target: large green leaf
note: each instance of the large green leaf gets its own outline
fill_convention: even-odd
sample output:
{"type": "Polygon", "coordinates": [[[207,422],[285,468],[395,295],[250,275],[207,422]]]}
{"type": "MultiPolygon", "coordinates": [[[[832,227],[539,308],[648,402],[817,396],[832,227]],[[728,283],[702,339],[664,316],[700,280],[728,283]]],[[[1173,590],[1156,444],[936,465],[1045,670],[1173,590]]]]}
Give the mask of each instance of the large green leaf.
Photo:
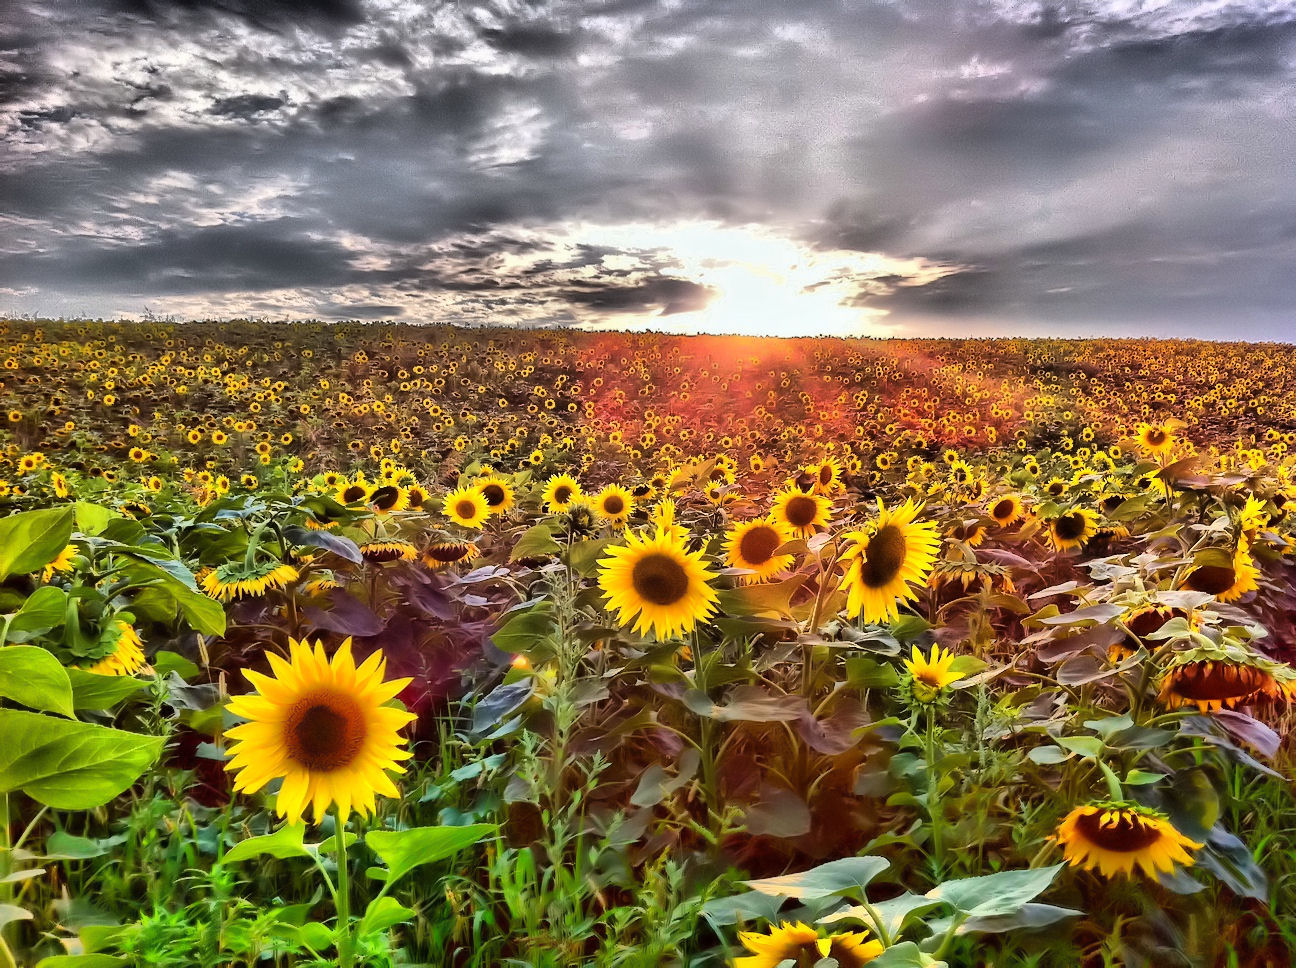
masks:
{"type": "Polygon", "coordinates": [[[57,586],[44,586],[35,590],[15,613],[6,617],[6,624],[0,642],[11,644],[27,642],[64,623],[67,613],[67,593],[57,586]]]}
{"type": "Polygon", "coordinates": [[[367,835],[366,844],[386,864],[386,871],[372,867],[369,872],[372,876],[383,877],[389,884],[394,882],[416,867],[445,859],[474,844],[499,830],[496,824],[474,824],[460,827],[421,827],[398,831],[376,831],[367,835]]]}
{"type": "Polygon", "coordinates": [[[803,872],[744,882],[746,886],[761,893],[808,900],[849,893],[857,899],[862,898],[864,889],[876,876],[889,867],[889,862],[882,857],[864,856],[835,860],[803,872]]]}
{"type": "Polygon", "coordinates": [[[74,514],[72,506],[22,512],[0,519],[0,581],[14,574],[27,574],[38,570],[53,561],[69,542],[73,530],[74,514]]]}
{"type": "Polygon", "coordinates": [[[48,957],[37,963],[36,968],[124,968],[128,963],[125,959],[104,954],[82,954],[80,955],[61,955],[48,957]]]}
{"type": "Polygon", "coordinates": [[[961,913],[976,918],[989,918],[1015,914],[1050,886],[1063,864],[1059,863],[1045,868],[1003,871],[993,874],[947,881],[927,892],[927,897],[948,903],[961,913]]]}
{"type": "Polygon", "coordinates": [[[537,524],[523,533],[510,552],[509,559],[511,563],[527,558],[540,558],[559,553],[563,549],[554,538],[552,528],[545,524],[537,524]]]}
{"type": "Polygon", "coordinates": [[[237,862],[265,855],[281,859],[313,856],[311,851],[304,843],[305,828],[304,823],[286,826],[268,835],[252,837],[242,841],[225,853],[222,862],[237,862]]]}
{"type": "Polygon", "coordinates": [[[36,646],[15,645],[0,648],[0,697],[6,698],[33,709],[56,712],[68,717],[73,718],[73,693],[68,673],[54,655],[45,649],[36,646]]]}
{"type": "Polygon", "coordinates": [[[22,791],[39,802],[57,809],[89,809],[107,803],[133,783],[160,755],[164,739],[17,710],[0,710],[0,783],[0,792],[22,791]]]}
{"type": "Polygon", "coordinates": [[[390,896],[382,896],[369,903],[360,924],[359,934],[363,935],[385,931],[394,926],[409,920],[416,914],[413,910],[404,906],[390,896]]]}
{"type": "Polygon", "coordinates": [[[108,709],[144,688],[148,682],[128,676],[105,676],[71,668],[67,670],[72,690],[72,705],[74,709],[102,710],[108,709]]]}
{"type": "Polygon", "coordinates": [[[108,525],[113,519],[124,517],[121,513],[103,506],[83,501],[78,501],[74,504],[76,528],[81,534],[89,536],[96,536],[103,532],[108,525]]]}

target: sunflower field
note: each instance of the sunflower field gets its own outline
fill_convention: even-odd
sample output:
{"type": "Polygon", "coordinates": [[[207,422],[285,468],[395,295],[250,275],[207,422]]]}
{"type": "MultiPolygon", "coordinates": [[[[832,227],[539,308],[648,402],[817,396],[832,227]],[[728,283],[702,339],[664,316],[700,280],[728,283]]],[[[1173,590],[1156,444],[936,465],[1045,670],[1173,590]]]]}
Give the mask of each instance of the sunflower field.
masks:
{"type": "Polygon", "coordinates": [[[1291,966],[1296,960],[1296,821],[1291,710],[1296,688],[1296,346],[1162,341],[769,339],[250,321],[186,323],[10,320],[0,332],[0,968],[287,966],[686,966],[799,968],[1291,966]]]}

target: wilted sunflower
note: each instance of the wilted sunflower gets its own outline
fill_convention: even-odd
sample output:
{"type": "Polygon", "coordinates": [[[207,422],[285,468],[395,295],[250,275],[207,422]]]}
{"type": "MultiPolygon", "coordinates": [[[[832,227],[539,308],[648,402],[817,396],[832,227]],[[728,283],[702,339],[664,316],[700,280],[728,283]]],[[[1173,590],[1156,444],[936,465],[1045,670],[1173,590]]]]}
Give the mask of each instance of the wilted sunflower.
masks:
{"type": "Polygon", "coordinates": [[[84,670],[97,675],[118,677],[123,676],[132,676],[145,666],[145,656],[142,642],[137,632],[130,623],[120,619],[114,619],[113,625],[117,631],[117,637],[112,652],[84,670]]]}
{"type": "Polygon", "coordinates": [[[1066,551],[1080,548],[1097,532],[1097,520],[1094,514],[1086,509],[1075,508],[1048,521],[1049,537],[1057,551],[1066,551]]]}
{"type": "Polygon", "coordinates": [[[1239,544],[1229,564],[1204,564],[1193,568],[1183,580],[1183,587],[1215,596],[1219,602],[1231,602],[1258,588],[1259,570],[1255,564],[1247,543],[1244,539],[1239,544]]]}
{"type": "Polygon", "coordinates": [[[490,515],[490,508],[485,498],[475,487],[465,486],[451,492],[444,499],[443,512],[452,522],[463,527],[480,529],[490,515]]]}
{"type": "Polygon", "coordinates": [[[513,488],[505,479],[497,477],[490,477],[475,483],[475,488],[485,501],[489,508],[491,514],[502,515],[509,511],[513,506],[515,498],[513,488]]]}
{"type": "Polygon", "coordinates": [[[1194,861],[1185,848],[1197,849],[1203,846],[1181,835],[1165,816],[1144,806],[1130,803],[1099,802],[1074,808],[1061,822],[1053,838],[1062,845],[1064,859],[1073,866],[1096,870],[1104,876],[1132,875],[1136,869],[1153,879],[1160,873],[1171,873],[1176,862],[1190,866],[1194,861]]]}
{"type": "Polygon", "coordinates": [[[986,529],[982,522],[978,520],[961,521],[945,533],[951,538],[964,543],[971,547],[978,547],[983,543],[987,535],[986,529]]]}
{"type": "Polygon", "coordinates": [[[424,565],[434,570],[446,568],[454,564],[473,561],[480,556],[480,551],[476,545],[471,542],[461,541],[435,543],[424,550],[421,560],[424,565]]]}
{"type": "Polygon", "coordinates": [[[624,524],[628,519],[633,509],[634,499],[629,490],[616,484],[609,484],[600,491],[593,499],[593,506],[596,513],[599,517],[615,526],[624,524]]]}
{"type": "Polygon", "coordinates": [[[343,824],[353,809],[372,815],[377,795],[400,796],[387,771],[405,772],[399,762],[411,756],[397,732],[416,718],[415,714],[387,705],[412,679],[383,680],[386,660],[377,650],[357,669],[348,637],[329,661],[321,644],[290,640],[290,662],[267,651],[274,677],[247,670],[245,675],[257,693],[231,698],[228,710],[247,721],[226,732],[233,741],[226,769],[236,771],[235,791],[253,793],[275,778],[283,778],[275,811],[295,825],[310,805],[316,824],[334,803],[343,824]]]}
{"type": "Polygon", "coordinates": [[[1159,700],[1170,708],[1194,706],[1204,713],[1251,702],[1261,694],[1268,696],[1276,694],[1276,676],[1286,677],[1289,667],[1260,655],[1236,640],[1227,640],[1223,642],[1197,646],[1177,653],[1161,672],[1159,700]]]}
{"type": "Polygon", "coordinates": [[[543,493],[543,500],[549,513],[561,513],[567,509],[572,499],[581,495],[581,489],[578,481],[573,476],[566,474],[560,474],[552,477],[546,482],[543,493]]]}
{"type": "Polygon", "coordinates": [[[784,489],[776,495],[771,513],[771,520],[787,529],[791,537],[808,538],[820,529],[829,525],[832,500],[823,495],[804,492],[794,485],[784,489]]]}
{"type": "Polygon", "coordinates": [[[297,580],[299,576],[297,569],[286,563],[273,560],[248,562],[243,559],[226,563],[216,568],[206,575],[200,583],[203,590],[211,597],[227,602],[242,598],[259,596],[272,589],[282,589],[288,584],[297,580]]]}
{"type": "Polygon", "coordinates": [[[650,628],[659,639],[690,632],[699,620],[709,617],[716,608],[717,594],[708,582],[715,576],[699,552],[688,552],[682,541],[667,532],[660,531],[652,538],[628,533],[625,545],[607,548],[607,556],[600,560],[599,584],[605,595],[609,609],[616,609],[621,625],[633,624],[635,632],[643,634],[650,628]]]}
{"type": "Polygon", "coordinates": [[[930,522],[915,523],[914,518],[923,508],[910,500],[894,510],[887,510],[879,498],[879,518],[867,529],[848,532],[845,537],[850,544],[842,559],[846,569],[839,588],[848,592],[847,613],[853,618],[862,614],[866,623],[892,622],[898,616],[898,603],[916,600],[917,594],[910,585],[923,585],[931,569],[941,541],[935,524],[930,522]]]}
{"type": "Polygon", "coordinates": [[[753,573],[738,577],[741,584],[752,584],[767,581],[787,571],[794,561],[794,556],[790,554],[774,554],[776,550],[789,540],[786,528],[771,520],[753,520],[736,526],[730,531],[725,543],[726,562],[732,567],[749,570],[753,573]]]}
{"type": "Polygon", "coordinates": [[[1010,527],[1022,519],[1026,513],[1020,498],[1015,495],[1007,495],[990,504],[989,513],[992,519],[1001,527],[1005,528],[1010,527]]]}
{"type": "Polygon", "coordinates": [[[785,922],[779,927],[773,927],[767,933],[753,932],[740,932],[739,940],[751,955],[733,960],[733,968],[775,968],[790,960],[796,968],[811,968],[824,959],[831,958],[842,968],[858,968],[878,957],[884,949],[881,943],[875,940],[869,940],[866,932],[837,933],[821,938],[817,930],[803,923],[792,924],[785,922]]]}
{"type": "Polygon", "coordinates": [[[417,550],[412,543],[400,540],[389,540],[367,542],[358,549],[365,560],[372,563],[382,563],[400,560],[411,561],[417,557],[417,550]]]}

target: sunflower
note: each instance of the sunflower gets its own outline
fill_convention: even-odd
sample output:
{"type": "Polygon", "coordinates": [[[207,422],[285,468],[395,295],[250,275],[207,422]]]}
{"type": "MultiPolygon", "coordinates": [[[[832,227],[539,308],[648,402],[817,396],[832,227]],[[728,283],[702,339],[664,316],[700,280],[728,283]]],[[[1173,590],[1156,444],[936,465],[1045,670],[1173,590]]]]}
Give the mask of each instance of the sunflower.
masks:
{"type": "Polygon", "coordinates": [[[509,482],[502,478],[492,476],[479,481],[474,486],[477,491],[482,496],[490,510],[490,514],[501,515],[507,513],[514,505],[514,491],[509,482]]]}
{"type": "Polygon", "coordinates": [[[372,563],[382,563],[400,560],[409,561],[414,560],[417,556],[417,550],[411,542],[397,540],[367,542],[358,549],[365,560],[372,563]]]}
{"type": "Polygon", "coordinates": [[[851,544],[841,560],[847,567],[839,588],[848,592],[847,612],[851,619],[862,614],[866,623],[894,621],[898,616],[898,602],[915,600],[917,595],[910,585],[924,583],[932,567],[940,541],[935,524],[929,522],[915,523],[914,518],[923,508],[909,500],[894,510],[886,509],[879,498],[879,517],[868,529],[849,532],[846,537],[851,544]]]}
{"type": "Polygon", "coordinates": [[[375,513],[382,515],[405,510],[409,505],[409,496],[402,487],[392,484],[386,484],[373,490],[367,497],[367,503],[375,513]]]}
{"type": "Polygon", "coordinates": [[[1053,838],[1062,845],[1064,859],[1073,866],[1096,870],[1104,876],[1132,875],[1136,868],[1149,877],[1171,872],[1176,862],[1191,866],[1193,859],[1186,849],[1197,849],[1203,846],[1181,835],[1165,816],[1147,807],[1129,803],[1100,802],[1076,807],[1061,822],[1053,838]]]}
{"type": "Polygon", "coordinates": [[[471,542],[461,541],[438,542],[426,548],[421,557],[421,561],[425,566],[434,570],[444,569],[454,564],[472,561],[480,557],[480,551],[476,545],[471,542]]]}
{"type": "Polygon", "coordinates": [[[566,474],[560,474],[552,477],[546,482],[543,492],[543,500],[549,513],[559,513],[565,511],[573,498],[579,496],[582,492],[578,481],[573,476],[566,474]]]}
{"type": "Polygon", "coordinates": [[[443,511],[446,517],[456,524],[463,527],[480,529],[490,515],[490,508],[486,499],[476,487],[466,486],[450,492],[444,500],[443,511]]]}
{"type": "Polygon", "coordinates": [[[684,542],[688,536],[688,531],[677,521],[677,508],[674,500],[670,498],[664,498],[655,506],[650,514],[650,522],[656,532],[661,533],[665,532],[678,542],[684,542]]]}
{"type": "Polygon", "coordinates": [[[743,584],[753,584],[767,581],[787,571],[794,561],[794,556],[790,554],[774,554],[776,550],[789,540],[786,528],[771,520],[754,520],[736,526],[729,532],[725,544],[726,562],[732,567],[750,570],[750,574],[740,576],[739,581],[743,584]]]}
{"type": "Polygon", "coordinates": [[[940,645],[934,645],[930,656],[924,656],[915,644],[911,651],[911,658],[905,661],[905,666],[913,680],[915,694],[921,701],[930,701],[949,685],[963,678],[963,674],[951,670],[956,657],[951,650],[942,651],[940,645]]]}
{"type": "Polygon", "coordinates": [[[858,968],[878,957],[884,949],[881,943],[875,940],[869,940],[866,932],[837,933],[821,938],[816,929],[802,923],[790,924],[785,922],[779,927],[771,928],[768,933],[746,932],[739,933],[739,940],[751,955],[733,960],[733,968],[776,968],[789,960],[798,968],[813,966],[827,958],[832,958],[840,968],[858,968]]]}
{"type": "Polygon", "coordinates": [[[1213,595],[1219,602],[1231,602],[1258,588],[1259,571],[1250,552],[1248,544],[1245,540],[1240,543],[1228,565],[1204,564],[1193,568],[1183,580],[1183,587],[1213,595]]]}
{"type": "Polygon", "coordinates": [[[131,624],[120,619],[114,619],[113,624],[118,633],[112,652],[89,667],[86,671],[93,674],[113,677],[132,676],[145,666],[145,656],[141,639],[137,632],[131,624]]]}
{"type": "Polygon", "coordinates": [[[282,589],[288,584],[297,580],[299,576],[297,569],[286,563],[275,561],[248,562],[240,560],[223,564],[206,575],[201,583],[201,587],[210,597],[227,602],[242,598],[259,596],[271,589],[282,589]]]}
{"type": "Polygon", "coordinates": [[[1002,528],[1008,528],[1020,521],[1025,515],[1025,510],[1020,498],[1015,495],[1008,495],[1002,497],[989,507],[989,513],[992,519],[1002,528]]]}
{"type": "Polygon", "coordinates": [[[1092,511],[1077,508],[1051,519],[1048,523],[1049,536],[1057,552],[1078,549],[1097,532],[1097,520],[1092,511]]]}
{"type": "Polygon", "coordinates": [[[628,519],[633,509],[634,499],[629,490],[616,484],[609,484],[600,491],[593,499],[593,506],[595,511],[601,519],[615,526],[623,525],[628,519]]]}
{"type": "Polygon", "coordinates": [[[1120,641],[1109,646],[1108,657],[1113,662],[1119,662],[1137,652],[1144,644],[1143,640],[1159,630],[1174,617],[1187,617],[1188,613],[1181,610],[1163,606],[1147,605],[1133,610],[1121,623],[1124,629],[1124,635],[1120,641]]]}
{"type": "Polygon", "coordinates": [[[814,488],[817,493],[828,495],[844,488],[842,464],[834,458],[828,458],[813,470],[815,477],[814,488]]]}
{"type": "Polygon", "coordinates": [[[978,547],[983,543],[987,535],[987,531],[983,523],[977,519],[968,521],[961,521],[947,532],[947,536],[957,541],[961,541],[971,547],[978,547]]]}
{"type": "Polygon", "coordinates": [[[368,816],[374,811],[376,795],[400,796],[387,771],[405,772],[399,761],[411,757],[398,731],[416,718],[415,714],[387,705],[412,679],[384,680],[385,660],[377,650],[357,669],[348,637],[329,661],[321,644],[290,640],[290,661],[267,651],[274,677],[248,670],[244,674],[257,692],[232,698],[227,709],[247,721],[226,731],[233,741],[226,770],[237,771],[234,788],[251,794],[276,778],[283,778],[275,810],[292,824],[299,823],[309,804],[317,824],[330,806],[336,805],[340,822],[345,823],[353,808],[368,816]]]}
{"type": "Polygon", "coordinates": [[[1164,424],[1145,423],[1140,423],[1136,431],[1136,438],[1139,445],[1148,453],[1154,455],[1161,455],[1169,452],[1174,444],[1174,426],[1168,422],[1164,424]]]}
{"type": "Polygon", "coordinates": [[[1289,667],[1262,656],[1235,642],[1200,646],[1178,653],[1163,671],[1158,699],[1169,708],[1195,706],[1203,713],[1249,703],[1262,694],[1272,696],[1276,691],[1277,677],[1285,678],[1289,667]]]}
{"type": "Polygon", "coordinates": [[[48,583],[56,573],[71,573],[75,567],[74,559],[79,552],[75,545],[67,544],[54,559],[44,566],[41,577],[42,581],[48,583]]]}
{"type": "Polygon", "coordinates": [[[832,501],[826,496],[804,492],[794,485],[782,490],[776,495],[771,513],[771,520],[787,529],[791,537],[808,538],[821,528],[826,528],[829,524],[832,501]]]}
{"type": "Polygon", "coordinates": [[[607,600],[608,608],[617,610],[620,624],[627,625],[638,616],[633,628],[639,635],[651,628],[659,639],[687,633],[694,628],[698,620],[708,618],[716,608],[717,594],[708,582],[715,576],[699,552],[688,552],[681,540],[664,530],[650,538],[630,533],[624,546],[609,547],[607,556],[599,561],[599,585],[607,600]]]}
{"type": "Polygon", "coordinates": [[[344,505],[356,504],[364,501],[369,497],[370,487],[363,479],[352,482],[346,481],[340,484],[336,491],[336,498],[338,502],[344,505]]]}

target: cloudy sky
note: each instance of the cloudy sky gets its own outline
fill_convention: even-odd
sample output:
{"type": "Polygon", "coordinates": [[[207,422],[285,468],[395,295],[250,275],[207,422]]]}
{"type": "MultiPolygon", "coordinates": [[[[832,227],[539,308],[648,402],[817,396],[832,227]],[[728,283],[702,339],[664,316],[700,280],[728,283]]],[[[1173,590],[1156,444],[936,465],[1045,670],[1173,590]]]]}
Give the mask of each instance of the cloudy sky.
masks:
{"type": "Polygon", "coordinates": [[[1163,335],[1296,340],[1296,2],[1197,0],[503,0],[488,4],[426,0],[2,0],[0,13],[0,312],[50,315],[397,319],[765,333],[1163,335]]]}

